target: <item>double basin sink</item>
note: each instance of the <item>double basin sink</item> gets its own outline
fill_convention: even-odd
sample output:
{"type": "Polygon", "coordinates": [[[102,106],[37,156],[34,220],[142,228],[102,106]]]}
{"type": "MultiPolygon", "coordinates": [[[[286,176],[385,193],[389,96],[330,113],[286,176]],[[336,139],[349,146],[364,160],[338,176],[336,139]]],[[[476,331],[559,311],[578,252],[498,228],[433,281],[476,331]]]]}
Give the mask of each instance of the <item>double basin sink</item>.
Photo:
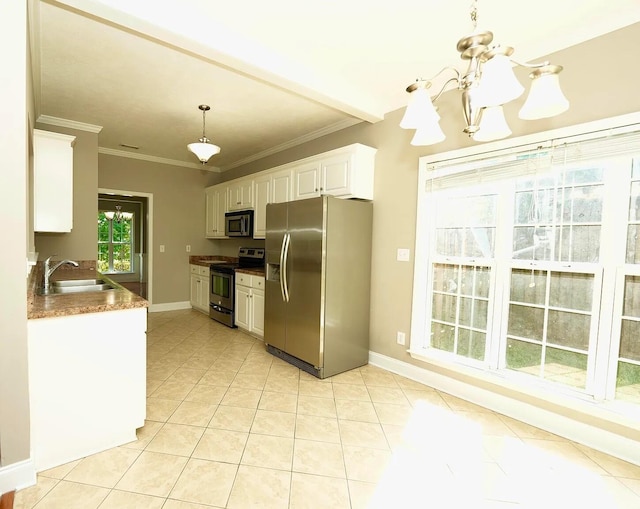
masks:
{"type": "Polygon", "coordinates": [[[46,295],[59,294],[96,292],[114,289],[117,287],[101,279],[74,279],[72,280],[60,280],[50,282],[49,288],[46,292],[42,289],[41,293],[46,295]]]}

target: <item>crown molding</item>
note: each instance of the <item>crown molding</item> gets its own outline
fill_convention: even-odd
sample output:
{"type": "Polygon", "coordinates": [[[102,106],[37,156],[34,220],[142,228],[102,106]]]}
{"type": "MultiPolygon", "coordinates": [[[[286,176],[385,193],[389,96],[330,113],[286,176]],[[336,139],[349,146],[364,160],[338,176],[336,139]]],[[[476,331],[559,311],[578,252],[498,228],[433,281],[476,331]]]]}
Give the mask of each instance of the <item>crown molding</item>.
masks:
{"type": "Polygon", "coordinates": [[[239,160],[227,165],[221,167],[219,171],[224,172],[285,150],[319,138],[347,128],[362,122],[362,119],[353,118],[349,118],[294,139],[239,160]]]}
{"type": "Polygon", "coordinates": [[[103,127],[96,125],[79,122],[46,115],[40,115],[36,121],[40,123],[62,127],[70,128],[78,130],[85,131],[93,133],[100,133],[103,127]]]}
{"type": "Polygon", "coordinates": [[[130,152],[102,147],[98,147],[98,153],[113,156],[141,160],[163,164],[207,171],[216,173],[220,173],[221,169],[214,166],[210,166],[194,163],[190,163],[182,161],[165,158],[149,155],[130,152]]]}

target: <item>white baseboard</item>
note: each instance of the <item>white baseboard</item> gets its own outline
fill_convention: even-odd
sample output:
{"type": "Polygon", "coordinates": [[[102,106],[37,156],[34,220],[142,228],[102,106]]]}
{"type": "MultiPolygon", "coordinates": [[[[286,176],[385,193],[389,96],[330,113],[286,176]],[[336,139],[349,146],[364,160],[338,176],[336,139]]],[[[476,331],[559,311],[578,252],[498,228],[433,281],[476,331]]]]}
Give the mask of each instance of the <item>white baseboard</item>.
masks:
{"type": "Polygon", "coordinates": [[[0,468],[0,494],[25,488],[36,484],[36,475],[34,463],[31,459],[28,459],[0,468]]]}
{"type": "MultiPolygon", "coordinates": [[[[640,442],[586,423],[501,394],[496,393],[447,376],[370,351],[369,356],[369,363],[397,374],[510,417],[629,462],[640,465],[640,442]]],[[[584,414],[588,415],[588,410],[585,406],[584,414]]]]}
{"type": "Polygon", "coordinates": [[[178,302],[157,304],[153,304],[149,306],[148,311],[151,312],[159,312],[179,310],[190,309],[191,305],[189,301],[182,302],[178,302]]]}

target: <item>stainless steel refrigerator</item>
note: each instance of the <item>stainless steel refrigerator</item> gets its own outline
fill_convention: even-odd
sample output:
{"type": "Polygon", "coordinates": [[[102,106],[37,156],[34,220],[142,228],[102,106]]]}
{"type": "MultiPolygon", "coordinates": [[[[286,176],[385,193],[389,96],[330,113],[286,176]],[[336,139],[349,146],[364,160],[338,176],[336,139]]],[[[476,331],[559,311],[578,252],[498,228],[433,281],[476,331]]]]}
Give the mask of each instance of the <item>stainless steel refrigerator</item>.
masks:
{"type": "Polygon", "coordinates": [[[373,203],[323,196],[304,200],[267,205],[266,220],[266,264],[264,341],[271,353],[320,378],[325,378],[368,363],[372,220],[373,203]]]}

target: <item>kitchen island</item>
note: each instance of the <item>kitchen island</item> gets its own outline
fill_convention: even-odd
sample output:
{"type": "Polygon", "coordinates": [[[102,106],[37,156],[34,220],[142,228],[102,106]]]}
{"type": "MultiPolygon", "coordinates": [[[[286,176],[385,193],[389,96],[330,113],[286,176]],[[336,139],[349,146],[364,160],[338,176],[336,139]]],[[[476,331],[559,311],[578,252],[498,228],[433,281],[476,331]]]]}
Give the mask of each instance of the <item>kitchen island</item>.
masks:
{"type": "Polygon", "coordinates": [[[143,426],[146,413],[146,331],[148,302],[98,272],[85,262],[78,268],[59,268],[50,280],[100,278],[112,285],[114,289],[98,292],[52,295],[39,295],[38,289],[42,281],[42,264],[36,265],[29,281],[28,306],[29,381],[31,417],[31,445],[36,472],[41,471],[126,443],[136,440],[136,429],[143,426]]]}

